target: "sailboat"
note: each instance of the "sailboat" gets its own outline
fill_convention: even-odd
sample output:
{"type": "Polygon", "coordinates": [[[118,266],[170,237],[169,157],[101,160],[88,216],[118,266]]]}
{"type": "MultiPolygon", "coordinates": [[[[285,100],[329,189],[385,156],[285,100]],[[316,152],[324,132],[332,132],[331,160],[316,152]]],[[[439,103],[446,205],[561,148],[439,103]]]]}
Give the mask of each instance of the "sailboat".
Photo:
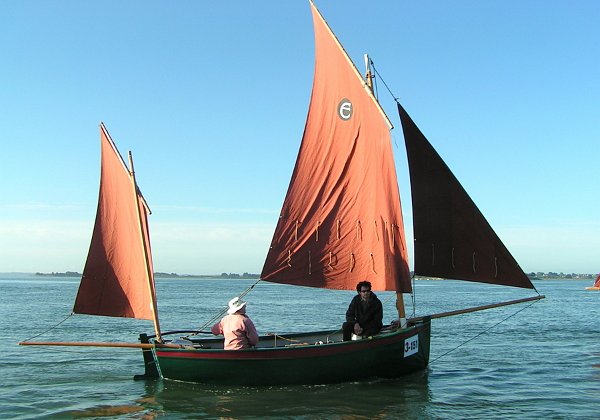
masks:
{"type": "MultiPolygon", "coordinates": [[[[315,37],[315,70],[311,99],[302,141],[280,216],[261,272],[261,281],[338,290],[355,290],[357,283],[368,278],[374,291],[395,291],[398,321],[384,326],[380,333],[357,341],[343,341],[339,325],[324,331],[262,336],[255,347],[242,350],[223,350],[223,338],[205,338],[197,331],[160,332],[147,221],[149,210],[136,184],[132,160],[127,170],[103,125],[100,130],[103,143],[100,202],[93,237],[74,311],[79,313],[152,319],[156,333],[140,335],[140,343],[129,344],[143,349],[145,376],[212,384],[245,385],[320,384],[362,380],[374,377],[395,378],[429,366],[431,319],[541,299],[541,295],[422,317],[407,318],[402,294],[413,292],[401,205],[390,134],[392,124],[372,92],[369,73],[363,78],[312,1],[310,1],[315,37]],[[129,260],[112,259],[121,247],[137,250],[129,260]],[[114,221],[126,212],[127,220],[114,221]],[[118,233],[104,227],[114,226],[118,233]],[[347,369],[360,364],[361,369],[347,369]]],[[[407,149],[411,185],[415,244],[414,275],[473,281],[536,290],[531,282],[435,150],[399,103],[398,107],[407,149]]]]}
{"type": "Polygon", "coordinates": [[[149,208],[136,183],[133,168],[133,160],[130,153],[130,169],[126,165],[105,126],[101,122],[100,127],[101,149],[101,173],[99,197],[95,224],[87,259],[73,309],[73,313],[154,320],[159,331],[158,318],[148,222],[149,208]]]}
{"type": "Polygon", "coordinates": [[[586,287],[586,290],[600,290],[600,275],[599,273],[592,287],[586,287]]]}
{"type": "MultiPolygon", "coordinates": [[[[137,184],[133,167],[133,159],[130,151],[128,167],[104,124],[100,122],[101,169],[99,195],[95,222],[90,246],[72,313],[77,314],[144,319],[153,321],[158,342],[162,341],[160,333],[148,220],[150,209],[137,184]]],[[[152,348],[156,345],[133,343],[78,342],[37,342],[26,340],[18,344],[27,345],[87,346],[112,347],[152,348]]]]}
{"type": "MultiPolygon", "coordinates": [[[[402,294],[412,291],[401,206],[390,135],[391,123],[374,96],[367,80],[363,78],[314,4],[310,1],[315,33],[315,71],[311,99],[301,145],[281,212],[260,278],[265,281],[291,285],[353,291],[360,280],[369,279],[375,291],[396,291],[399,323],[385,327],[381,333],[366,340],[343,342],[340,329],[272,337],[261,337],[255,349],[223,351],[221,340],[186,337],[190,342],[188,348],[156,348],[153,353],[153,360],[162,377],[197,382],[250,385],[315,384],[364,379],[371,376],[389,378],[424,369],[429,362],[431,318],[446,315],[442,314],[406,320],[402,294]],[[361,365],[359,371],[346,367],[361,365]]],[[[413,195],[416,274],[534,289],[533,285],[447,167],[404,110],[398,105],[407,146],[413,195]]],[[[539,299],[539,295],[519,301],[539,299]]]]}

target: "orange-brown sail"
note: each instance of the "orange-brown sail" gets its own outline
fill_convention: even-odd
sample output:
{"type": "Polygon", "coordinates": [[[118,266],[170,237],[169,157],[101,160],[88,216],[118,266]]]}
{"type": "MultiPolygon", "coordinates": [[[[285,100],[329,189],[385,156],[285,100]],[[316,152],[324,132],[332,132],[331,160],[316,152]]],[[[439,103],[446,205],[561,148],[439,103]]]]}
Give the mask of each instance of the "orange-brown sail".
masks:
{"type": "Polygon", "coordinates": [[[415,255],[414,270],[417,275],[456,279],[527,288],[534,288],[533,284],[501,241],[458,181],[401,105],[397,104],[402,124],[406,144],[412,192],[415,255]]]}
{"type": "Polygon", "coordinates": [[[316,50],[315,71],[311,100],[303,138],[293,174],[261,276],[266,281],[324,288],[354,290],[357,282],[366,279],[372,282],[374,290],[393,290],[410,293],[411,288],[398,186],[392,152],[388,121],[360,75],[316,8],[311,4],[314,25],[316,50]]]}
{"type": "Polygon", "coordinates": [[[101,143],[101,174],[99,198],[94,230],[81,282],[73,310],[74,313],[155,320],[154,284],[147,219],[149,210],[141,194],[135,185],[133,176],[127,168],[104,126],[100,126],[101,143]]]}

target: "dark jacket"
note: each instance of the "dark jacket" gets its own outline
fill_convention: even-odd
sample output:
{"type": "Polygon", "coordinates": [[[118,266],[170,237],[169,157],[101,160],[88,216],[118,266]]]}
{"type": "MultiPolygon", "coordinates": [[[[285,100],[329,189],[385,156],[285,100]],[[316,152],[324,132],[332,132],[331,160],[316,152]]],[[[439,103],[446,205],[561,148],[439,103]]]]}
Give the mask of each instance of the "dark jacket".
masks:
{"type": "Polygon", "coordinates": [[[370,298],[366,306],[361,303],[361,297],[358,295],[354,296],[350,304],[346,313],[346,322],[353,324],[358,322],[365,332],[365,334],[377,334],[382,327],[383,311],[381,302],[372,291],[370,298]]]}

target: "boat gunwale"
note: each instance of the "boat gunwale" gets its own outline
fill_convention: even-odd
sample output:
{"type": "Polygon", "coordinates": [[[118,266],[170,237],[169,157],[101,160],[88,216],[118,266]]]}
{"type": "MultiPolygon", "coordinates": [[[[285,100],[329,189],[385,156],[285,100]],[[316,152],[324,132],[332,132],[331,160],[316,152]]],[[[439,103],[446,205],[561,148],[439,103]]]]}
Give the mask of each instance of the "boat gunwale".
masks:
{"type": "MultiPolygon", "coordinates": [[[[154,350],[157,357],[177,359],[255,359],[259,360],[275,358],[279,359],[305,357],[329,356],[340,353],[355,352],[360,352],[371,348],[395,344],[410,337],[417,335],[428,323],[422,322],[403,329],[396,329],[358,340],[316,343],[309,344],[307,343],[287,345],[283,347],[266,347],[237,350],[231,350],[204,348],[192,348],[186,347],[178,348],[161,348],[157,346],[154,350]]],[[[321,332],[317,331],[312,333],[306,333],[303,335],[316,335],[321,332]]],[[[288,335],[297,337],[300,335],[288,335]]]]}

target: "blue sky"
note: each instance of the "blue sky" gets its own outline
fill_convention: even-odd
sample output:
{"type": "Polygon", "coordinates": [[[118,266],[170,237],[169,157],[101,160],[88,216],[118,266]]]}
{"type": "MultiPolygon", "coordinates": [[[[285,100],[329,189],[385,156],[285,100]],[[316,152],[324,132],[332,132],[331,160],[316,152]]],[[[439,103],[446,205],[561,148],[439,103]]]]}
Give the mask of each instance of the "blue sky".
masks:
{"type": "MultiPolygon", "coordinates": [[[[95,216],[99,176],[99,122],[103,120],[122,153],[133,152],[138,182],[152,210],[151,230],[155,270],[183,273],[260,272],[289,180],[303,130],[312,81],[313,53],[312,21],[307,1],[225,2],[83,1],[19,1],[1,1],[0,71],[0,272],[82,271],[95,216]]],[[[369,53],[381,75],[452,170],[526,272],[543,271],[594,273],[600,271],[600,177],[598,173],[600,148],[600,3],[593,1],[426,1],[377,1],[364,11],[365,2],[322,0],[316,4],[361,71],[363,53],[369,53]]],[[[393,137],[409,246],[412,241],[409,190],[402,135],[393,104],[380,85],[381,100],[396,126],[393,137]]]]}

